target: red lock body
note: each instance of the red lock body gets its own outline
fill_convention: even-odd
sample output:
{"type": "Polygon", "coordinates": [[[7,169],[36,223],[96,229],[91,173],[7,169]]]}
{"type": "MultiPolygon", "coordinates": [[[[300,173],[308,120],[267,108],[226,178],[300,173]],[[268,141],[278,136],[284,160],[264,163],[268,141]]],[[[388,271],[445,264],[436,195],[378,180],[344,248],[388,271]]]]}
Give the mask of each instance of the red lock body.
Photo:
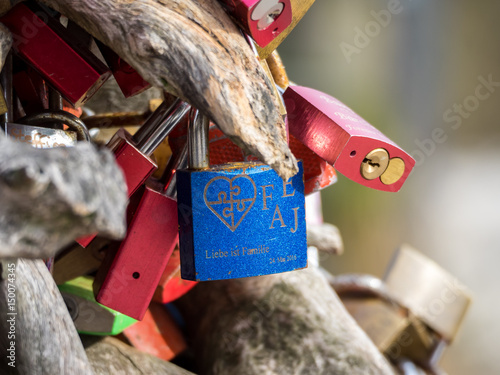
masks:
{"type": "Polygon", "coordinates": [[[123,334],[132,346],[141,351],[155,356],[166,361],[170,361],[187,348],[187,344],[182,333],[174,320],[164,306],[155,303],[151,304],[142,321],[138,322],[124,330],[123,334]]]}
{"type": "Polygon", "coordinates": [[[96,40],[96,43],[123,94],[127,98],[139,94],[152,86],[149,83],[143,79],[141,75],[124,60],[114,52],[111,48],[96,40]]]}
{"type": "Polygon", "coordinates": [[[22,70],[18,71],[13,74],[13,84],[15,92],[20,101],[22,106],[26,113],[33,113],[42,111],[49,108],[48,89],[42,77],[31,68],[27,68],[22,70]]]}
{"type": "Polygon", "coordinates": [[[287,108],[290,134],[295,137],[330,164],[334,166],[336,170],[352,180],[368,187],[380,190],[393,192],[399,191],[415,164],[413,158],[383,134],[338,100],[326,94],[316,90],[299,86],[289,86],[284,93],[285,104],[287,108]],[[382,149],[387,151],[391,161],[395,160],[404,163],[399,178],[395,182],[388,184],[382,182],[383,178],[365,179],[360,171],[368,154],[377,149],[382,149]]]}
{"type": "MultiPolygon", "coordinates": [[[[168,261],[178,240],[177,205],[175,201],[165,196],[162,192],[147,186],[141,201],[130,224],[126,238],[122,242],[108,270],[101,266],[94,282],[94,291],[97,302],[138,320],[142,319],[148,307],[168,261]],[[122,288],[117,289],[117,285],[122,285],[122,288]]],[[[107,257],[114,254],[106,253],[107,257]]]]}
{"type": "Polygon", "coordinates": [[[226,7],[231,16],[239,23],[247,34],[251,36],[260,47],[264,47],[272,41],[292,23],[292,9],[290,0],[220,0],[226,7]]]}
{"type": "MultiPolygon", "coordinates": [[[[155,148],[163,141],[178,122],[187,112],[190,107],[185,103],[178,100],[170,107],[163,103],[134,136],[123,129],[119,130],[108,143],[108,147],[114,152],[117,163],[123,170],[128,190],[129,197],[152,175],[157,168],[156,164],[150,157],[155,148]],[[143,138],[139,143],[136,138],[143,138]]],[[[87,247],[97,234],[77,239],[77,241],[82,247],[87,247]]]]}
{"type": "Polygon", "coordinates": [[[125,238],[122,242],[116,254],[108,252],[102,266],[97,273],[94,283],[94,292],[98,302],[113,309],[138,320],[142,319],[149,305],[174,249],[178,242],[178,226],[177,203],[170,194],[175,169],[181,160],[185,160],[186,152],[176,158],[172,158],[168,165],[164,183],[151,180],[146,184],[145,191],[131,221],[125,238]],[[124,286],[123,290],[117,294],[116,287],[121,282],[124,286]]]}
{"type": "Polygon", "coordinates": [[[87,49],[74,42],[66,29],[56,20],[34,5],[27,6],[21,3],[11,9],[7,14],[0,18],[0,21],[6,25],[12,33],[14,41],[13,46],[16,53],[31,66],[40,73],[44,80],[61,93],[63,97],[76,107],[83,105],[101,86],[107,80],[111,74],[107,67],[87,49]]]}
{"type": "Polygon", "coordinates": [[[174,250],[162,275],[159,283],[154,294],[153,299],[156,302],[165,304],[173,301],[179,298],[193,288],[198,283],[196,282],[182,279],[180,271],[180,253],[177,246],[174,250]]]}

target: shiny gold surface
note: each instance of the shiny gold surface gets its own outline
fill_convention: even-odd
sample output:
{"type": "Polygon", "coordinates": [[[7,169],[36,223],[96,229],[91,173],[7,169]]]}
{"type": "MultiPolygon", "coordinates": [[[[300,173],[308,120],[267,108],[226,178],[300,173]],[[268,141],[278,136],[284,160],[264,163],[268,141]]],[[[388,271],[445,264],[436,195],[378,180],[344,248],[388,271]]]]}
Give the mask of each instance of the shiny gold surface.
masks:
{"type": "Polygon", "coordinates": [[[291,0],[292,12],[292,21],[288,28],[287,28],[270,43],[264,48],[257,47],[259,55],[262,59],[266,59],[281,43],[295,27],[307,12],[312,5],[314,4],[315,0],[291,0]]]}
{"type": "Polygon", "coordinates": [[[389,163],[389,154],[385,149],[379,148],[374,150],[373,150],[366,155],[361,165],[361,174],[365,179],[370,180],[375,179],[379,177],[385,172],[388,167],[389,163]]]}
{"type": "Polygon", "coordinates": [[[389,164],[386,170],[380,177],[381,182],[386,185],[390,185],[396,183],[403,176],[405,169],[405,164],[403,160],[399,158],[392,158],[389,160],[389,164]]]}
{"type": "Polygon", "coordinates": [[[285,90],[290,84],[286,71],[285,67],[277,51],[274,51],[266,60],[276,85],[285,90]]]}

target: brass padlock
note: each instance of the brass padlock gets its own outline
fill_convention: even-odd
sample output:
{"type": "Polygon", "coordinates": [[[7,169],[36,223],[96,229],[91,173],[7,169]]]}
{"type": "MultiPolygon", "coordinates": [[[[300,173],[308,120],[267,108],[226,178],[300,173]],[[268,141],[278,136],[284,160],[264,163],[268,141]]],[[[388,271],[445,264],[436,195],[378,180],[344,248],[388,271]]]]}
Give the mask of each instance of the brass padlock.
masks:
{"type": "Polygon", "coordinates": [[[423,324],[408,310],[393,300],[380,279],[369,275],[339,275],[331,280],[331,284],[342,300],[347,310],[378,348],[391,362],[396,363],[403,358],[407,358],[426,367],[438,341],[429,329],[423,324]]]}
{"type": "Polygon", "coordinates": [[[266,47],[262,48],[257,47],[259,54],[262,59],[266,59],[278,47],[299,22],[307,12],[312,5],[314,4],[315,0],[291,0],[292,14],[292,21],[290,25],[278,36],[270,43],[266,47]]]}
{"type": "Polygon", "coordinates": [[[395,255],[386,273],[384,280],[388,291],[397,302],[409,309],[423,322],[449,343],[454,339],[471,302],[471,293],[457,279],[444,270],[436,263],[408,245],[403,245],[395,255]]]}

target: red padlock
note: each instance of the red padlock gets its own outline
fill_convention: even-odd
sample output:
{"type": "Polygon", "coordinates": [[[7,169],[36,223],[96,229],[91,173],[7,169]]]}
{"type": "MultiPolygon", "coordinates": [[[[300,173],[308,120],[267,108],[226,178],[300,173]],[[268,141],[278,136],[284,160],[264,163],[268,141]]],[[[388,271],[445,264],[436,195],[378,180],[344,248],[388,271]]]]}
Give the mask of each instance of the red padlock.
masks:
{"type": "Polygon", "coordinates": [[[32,3],[28,6],[23,2],[14,7],[0,19],[12,32],[14,42],[13,47],[15,52],[32,67],[37,70],[45,81],[61,93],[63,97],[76,107],[83,105],[100,87],[109,77],[111,73],[107,67],[87,49],[73,41],[69,32],[55,19],[50,16],[39,7],[32,3]]]}
{"type": "Polygon", "coordinates": [[[290,0],[219,0],[224,4],[230,15],[234,18],[247,34],[251,36],[260,47],[265,47],[292,23],[292,8],[290,0]]]}
{"type": "Polygon", "coordinates": [[[48,92],[48,88],[45,82],[40,75],[31,68],[27,67],[21,60],[14,62],[14,66],[22,68],[13,72],[13,84],[14,90],[21,103],[23,108],[26,113],[30,113],[39,112],[48,109],[49,105],[48,92]]]}
{"type": "MultiPolygon", "coordinates": [[[[156,163],[149,157],[153,152],[163,141],[183,117],[186,115],[190,108],[188,104],[177,99],[170,107],[167,102],[163,102],[140,129],[133,136],[123,129],[120,129],[109,142],[107,146],[114,152],[117,163],[123,170],[128,190],[129,197],[152,175],[157,168],[156,163]]],[[[81,246],[86,247],[94,239],[96,235],[90,235],[76,240],[81,246]]]]}
{"type": "Polygon", "coordinates": [[[154,294],[153,299],[156,302],[165,304],[173,301],[179,298],[193,288],[198,283],[196,282],[182,279],[180,271],[180,255],[179,248],[175,246],[174,250],[162,275],[159,283],[154,294]]]}
{"type": "Polygon", "coordinates": [[[128,228],[127,234],[116,253],[108,252],[96,276],[94,283],[94,292],[97,302],[138,320],[142,319],[149,305],[170,257],[178,241],[177,203],[175,199],[175,170],[179,167],[184,167],[187,163],[187,147],[182,153],[172,156],[166,170],[160,182],[149,180],[147,184],[143,195],[128,228]],[[121,283],[122,289],[116,289],[121,283]]]}
{"type": "Polygon", "coordinates": [[[127,98],[131,97],[140,93],[151,87],[149,83],[143,79],[141,75],[124,60],[119,56],[110,48],[99,41],[95,40],[96,43],[123,94],[127,98]]]}
{"type": "Polygon", "coordinates": [[[152,303],[145,315],[143,320],[129,327],[122,332],[129,343],[138,350],[155,356],[166,361],[170,361],[187,348],[187,344],[181,331],[165,307],[159,304],[152,303]]]}
{"type": "Polygon", "coordinates": [[[338,100],[326,94],[316,90],[304,87],[290,85],[283,94],[288,113],[289,130],[291,134],[334,167],[339,172],[354,181],[368,187],[384,191],[394,192],[399,191],[416,163],[413,158],[383,134],[338,100]]]}

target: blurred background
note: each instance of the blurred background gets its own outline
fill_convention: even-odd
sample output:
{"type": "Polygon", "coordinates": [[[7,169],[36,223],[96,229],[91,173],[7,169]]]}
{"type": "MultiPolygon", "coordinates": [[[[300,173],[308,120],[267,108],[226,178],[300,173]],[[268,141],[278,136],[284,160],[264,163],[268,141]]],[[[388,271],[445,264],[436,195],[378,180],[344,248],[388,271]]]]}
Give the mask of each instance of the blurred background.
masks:
{"type": "Polygon", "coordinates": [[[340,176],[337,184],[322,193],[324,220],[339,226],[345,243],[345,255],[323,259],[323,265],[334,274],[349,272],[368,273],[382,277],[395,249],[402,243],[409,243],[437,262],[472,290],[474,301],[456,340],[446,352],[441,363],[444,369],[453,375],[499,374],[500,312],[499,288],[500,284],[500,204],[500,71],[500,2],[492,0],[477,2],[461,0],[432,1],[428,0],[317,0],[309,12],[279,49],[291,81],[323,91],[341,100],[412,155],[417,160],[417,166],[399,193],[387,193],[369,189],[340,176]],[[374,13],[392,9],[391,18],[377,28],[373,26],[374,13]],[[368,27],[371,36],[361,44],[356,35],[368,27]],[[477,93],[476,88],[485,81],[491,82],[477,93]]]}

